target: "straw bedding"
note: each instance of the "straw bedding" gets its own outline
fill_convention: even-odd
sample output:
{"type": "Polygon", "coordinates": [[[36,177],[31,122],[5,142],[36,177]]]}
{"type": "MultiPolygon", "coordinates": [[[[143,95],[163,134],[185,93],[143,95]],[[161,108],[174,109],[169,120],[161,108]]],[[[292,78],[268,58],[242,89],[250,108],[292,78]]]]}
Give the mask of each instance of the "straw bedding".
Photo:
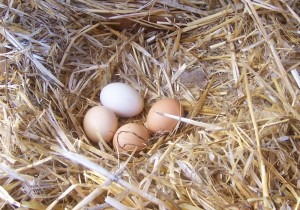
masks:
{"type": "Polygon", "coordinates": [[[298,0],[273,0],[269,1],[251,0],[236,1],[225,0],[183,1],[159,0],[147,1],[43,0],[1,0],[0,5],[1,18],[0,33],[0,102],[1,106],[0,115],[0,205],[2,209],[229,209],[300,209],[299,155],[300,119],[299,88],[297,84],[300,61],[300,4],[298,0]],[[82,119],[87,110],[99,103],[99,94],[103,86],[114,81],[121,81],[134,87],[145,98],[145,111],[140,115],[130,119],[120,119],[121,124],[128,122],[144,123],[147,112],[155,101],[166,96],[179,99],[185,110],[185,121],[173,133],[151,136],[151,146],[137,156],[117,154],[110,145],[102,142],[94,146],[88,141],[82,129],[82,119]]]}

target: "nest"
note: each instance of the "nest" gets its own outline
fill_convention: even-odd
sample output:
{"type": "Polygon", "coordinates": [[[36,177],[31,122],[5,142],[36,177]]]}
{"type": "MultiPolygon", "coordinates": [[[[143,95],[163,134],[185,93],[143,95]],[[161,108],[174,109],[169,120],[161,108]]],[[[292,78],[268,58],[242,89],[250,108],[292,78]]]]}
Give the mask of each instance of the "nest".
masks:
{"type": "Polygon", "coordinates": [[[1,19],[0,32],[0,124],[0,205],[2,209],[182,209],[190,210],[197,209],[300,209],[299,139],[300,135],[299,69],[300,63],[300,3],[296,0],[278,1],[240,0],[206,0],[202,1],[184,0],[179,1],[163,0],[144,1],[46,0],[2,0],[0,4],[1,19]],[[122,124],[129,122],[144,123],[148,111],[153,103],[163,97],[178,98],[185,109],[185,120],[174,132],[152,136],[150,146],[138,155],[128,154],[120,155],[104,142],[94,145],[89,142],[82,128],[83,116],[90,107],[100,104],[99,93],[106,84],[116,81],[124,82],[135,88],[145,98],[145,111],[137,117],[120,119],[122,124]]]}

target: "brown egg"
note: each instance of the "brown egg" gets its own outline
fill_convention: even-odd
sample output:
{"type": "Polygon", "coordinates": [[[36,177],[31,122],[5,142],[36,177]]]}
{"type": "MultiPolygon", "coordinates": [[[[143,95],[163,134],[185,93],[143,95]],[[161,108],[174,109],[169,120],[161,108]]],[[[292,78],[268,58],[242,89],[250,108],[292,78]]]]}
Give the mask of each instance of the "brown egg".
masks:
{"type": "Polygon", "coordinates": [[[155,112],[166,113],[171,114],[177,116],[182,116],[183,111],[180,103],[178,100],[170,98],[165,98],[158,101],[153,105],[149,111],[147,118],[147,126],[150,131],[155,133],[158,132],[169,132],[173,130],[176,126],[178,122],[178,120],[172,119],[158,114],[155,112]]]}
{"type": "Polygon", "coordinates": [[[113,139],[113,143],[114,149],[120,152],[127,151],[133,151],[137,147],[137,151],[141,151],[147,147],[149,138],[149,134],[146,128],[142,125],[134,123],[130,123],[122,126],[117,130],[115,134],[113,139]]]}
{"type": "Polygon", "coordinates": [[[118,121],[116,115],[110,110],[102,106],[96,106],[89,109],[84,118],[83,123],[83,127],[86,134],[89,140],[97,144],[100,140],[100,135],[107,142],[111,141],[113,137],[113,136],[118,128],[118,121]]]}

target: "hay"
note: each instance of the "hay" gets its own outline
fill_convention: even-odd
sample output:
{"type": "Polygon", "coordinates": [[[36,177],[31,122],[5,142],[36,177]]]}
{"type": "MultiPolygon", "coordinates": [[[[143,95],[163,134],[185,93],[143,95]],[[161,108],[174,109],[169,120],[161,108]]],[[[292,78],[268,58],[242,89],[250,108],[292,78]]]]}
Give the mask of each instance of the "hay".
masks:
{"type": "Polygon", "coordinates": [[[0,2],[1,21],[0,30],[0,105],[0,141],[0,205],[2,209],[210,209],[300,209],[299,155],[300,121],[299,81],[300,51],[300,4],[298,0],[278,1],[245,0],[241,1],[200,1],[184,0],[180,1],[158,0],[149,1],[39,0],[24,1],[18,0],[5,0],[0,2]],[[145,111],[140,115],[131,119],[120,119],[121,124],[128,122],[144,122],[148,110],[157,99],[166,96],[179,98],[186,112],[179,127],[173,133],[152,136],[149,148],[138,156],[117,154],[108,144],[91,145],[84,134],[81,123],[87,109],[99,103],[99,93],[103,86],[113,81],[121,81],[131,85],[145,98],[145,111]]]}

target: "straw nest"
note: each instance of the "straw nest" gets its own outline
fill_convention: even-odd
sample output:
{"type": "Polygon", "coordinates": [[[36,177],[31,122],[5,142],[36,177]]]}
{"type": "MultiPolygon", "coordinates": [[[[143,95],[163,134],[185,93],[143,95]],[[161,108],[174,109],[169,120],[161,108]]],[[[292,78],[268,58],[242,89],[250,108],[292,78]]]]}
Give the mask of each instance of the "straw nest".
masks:
{"type": "Polygon", "coordinates": [[[300,65],[300,19],[299,0],[250,1],[208,0],[199,1],[187,0],[176,1],[166,0],[141,1],[47,0],[2,0],[0,4],[1,19],[0,70],[1,103],[0,150],[0,204],[2,209],[185,209],[300,209],[300,191],[299,150],[300,126],[299,78],[297,71],[300,65]],[[102,142],[94,146],[88,141],[82,129],[82,118],[89,108],[98,104],[101,88],[112,81],[121,81],[134,87],[145,99],[145,110],[140,116],[130,119],[120,119],[121,123],[132,122],[144,123],[147,112],[155,101],[165,96],[178,98],[184,107],[186,120],[172,133],[152,136],[149,148],[136,156],[132,154],[119,155],[108,145],[102,142]]]}

